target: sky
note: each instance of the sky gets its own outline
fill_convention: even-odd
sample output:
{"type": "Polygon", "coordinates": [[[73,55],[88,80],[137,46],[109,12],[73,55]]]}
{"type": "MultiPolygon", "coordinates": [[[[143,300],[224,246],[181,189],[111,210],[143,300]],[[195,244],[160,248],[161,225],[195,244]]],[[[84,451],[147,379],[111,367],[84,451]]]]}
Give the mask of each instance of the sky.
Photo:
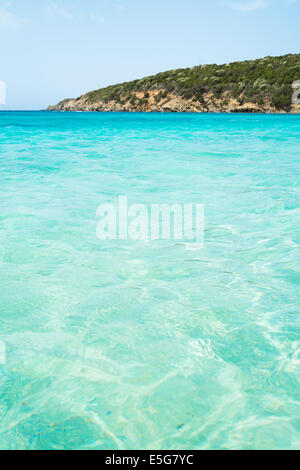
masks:
{"type": "Polygon", "coordinates": [[[109,85],[147,76],[166,70],[210,63],[226,63],[237,60],[253,59],[300,52],[300,0],[103,0],[0,0],[0,80],[6,84],[6,105],[0,105],[0,109],[44,109],[50,104],[55,104],[62,99],[78,96],[85,92],[109,85]]]}

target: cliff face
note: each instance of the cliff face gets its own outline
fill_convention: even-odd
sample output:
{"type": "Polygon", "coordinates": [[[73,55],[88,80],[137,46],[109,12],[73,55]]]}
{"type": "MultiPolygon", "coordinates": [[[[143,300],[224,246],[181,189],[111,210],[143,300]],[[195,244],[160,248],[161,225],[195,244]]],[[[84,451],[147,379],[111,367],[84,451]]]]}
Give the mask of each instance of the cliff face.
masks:
{"type": "Polygon", "coordinates": [[[74,99],[67,99],[47,109],[60,111],[145,112],[260,112],[264,113],[285,112],[300,113],[300,104],[293,104],[292,97],[294,90],[292,86],[300,76],[300,55],[289,55],[276,58],[267,58],[254,61],[238,62],[221,66],[214,65],[197,67],[166,72],[139,80],[109,87],[91,92],[74,99]]]}
{"type": "MultiPolygon", "coordinates": [[[[121,103],[113,100],[106,102],[102,100],[92,103],[89,102],[85,95],[76,99],[69,99],[54,106],[49,106],[48,110],[57,111],[74,111],[105,112],[188,112],[203,113],[207,112],[248,113],[283,113],[288,111],[277,109],[267,100],[262,104],[253,103],[249,101],[242,104],[237,100],[233,98],[218,99],[214,95],[210,94],[204,95],[204,102],[196,102],[191,99],[186,99],[173,93],[168,94],[165,98],[157,102],[154,98],[158,92],[153,91],[149,93],[149,97],[145,98],[143,93],[132,93],[132,96],[137,96],[142,98],[143,103],[132,104],[130,98],[121,103]]],[[[300,105],[292,105],[289,112],[294,113],[300,113],[300,105]]]]}

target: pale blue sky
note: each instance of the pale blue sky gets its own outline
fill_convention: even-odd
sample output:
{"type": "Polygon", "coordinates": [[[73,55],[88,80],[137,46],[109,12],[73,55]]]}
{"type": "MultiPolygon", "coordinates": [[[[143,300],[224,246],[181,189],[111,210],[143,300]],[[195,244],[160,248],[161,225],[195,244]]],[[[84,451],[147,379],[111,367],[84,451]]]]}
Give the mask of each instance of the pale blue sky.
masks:
{"type": "Polygon", "coordinates": [[[172,68],[192,66],[204,63],[218,63],[290,53],[300,53],[300,0],[118,0],[0,0],[0,49],[1,53],[0,80],[5,81],[7,89],[7,106],[0,109],[41,109],[66,97],[75,97],[84,92],[111,84],[138,78],[172,68]]]}

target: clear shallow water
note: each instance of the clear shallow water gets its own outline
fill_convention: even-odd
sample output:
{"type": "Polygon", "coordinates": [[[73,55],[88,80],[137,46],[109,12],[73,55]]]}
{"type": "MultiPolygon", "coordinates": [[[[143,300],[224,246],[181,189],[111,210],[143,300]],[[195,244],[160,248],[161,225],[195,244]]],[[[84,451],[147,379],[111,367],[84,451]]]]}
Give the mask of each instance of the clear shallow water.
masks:
{"type": "Polygon", "coordinates": [[[2,113],[0,117],[0,339],[7,344],[7,362],[0,366],[0,449],[257,449],[299,448],[300,414],[299,400],[300,304],[300,116],[228,115],[2,113]],[[196,202],[206,204],[205,248],[198,252],[187,252],[182,245],[171,242],[100,242],[96,237],[96,207],[125,193],[131,203],[196,202]]]}

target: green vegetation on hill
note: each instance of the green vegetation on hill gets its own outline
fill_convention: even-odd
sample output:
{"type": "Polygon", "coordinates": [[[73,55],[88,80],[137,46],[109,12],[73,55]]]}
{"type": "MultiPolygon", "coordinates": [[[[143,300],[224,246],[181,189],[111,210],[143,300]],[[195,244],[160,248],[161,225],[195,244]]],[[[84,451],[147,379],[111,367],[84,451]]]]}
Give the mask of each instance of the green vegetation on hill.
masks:
{"type": "Polygon", "coordinates": [[[112,100],[119,102],[129,99],[135,100],[131,96],[131,92],[146,92],[152,90],[160,90],[164,93],[173,93],[188,99],[193,99],[202,102],[204,94],[211,92],[218,98],[225,92],[229,92],[231,97],[235,98],[242,104],[249,101],[261,104],[266,98],[276,109],[288,110],[291,105],[292,90],[291,85],[294,81],[300,79],[300,54],[295,55],[291,54],[279,57],[271,57],[250,61],[237,62],[221,65],[206,65],[183,69],[171,70],[138,80],[107,87],[87,94],[88,101],[92,103],[101,100],[107,102],[112,100]]]}
{"type": "MultiPolygon", "coordinates": [[[[133,106],[147,104],[149,91],[156,91],[155,102],[158,103],[171,94],[200,103],[205,104],[205,97],[209,92],[217,99],[221,99],[226,105],[226,100],[234,99],[241,105],[251,102],[259,106],[267,103],[270,107],[274,107],[278,110],[289,111],[291,107],[292,87],[293,82],[300,79],[300,54],[290,54],[285,56],[275,57],[267,57],[262,59],[219,65],[208,65],[196,66],[191,68],[172,70],[138,80],[115,85],[87,93],[84,97],[86,103],[92,105],[100,101],[105,103],[112,102],[123,104],[128,102],[133,106]],[[143,92],[142,98],[135,96],[139,92],[143,92]]],[[[83,99],[80,96],[77,100],[83,99]]]]}

